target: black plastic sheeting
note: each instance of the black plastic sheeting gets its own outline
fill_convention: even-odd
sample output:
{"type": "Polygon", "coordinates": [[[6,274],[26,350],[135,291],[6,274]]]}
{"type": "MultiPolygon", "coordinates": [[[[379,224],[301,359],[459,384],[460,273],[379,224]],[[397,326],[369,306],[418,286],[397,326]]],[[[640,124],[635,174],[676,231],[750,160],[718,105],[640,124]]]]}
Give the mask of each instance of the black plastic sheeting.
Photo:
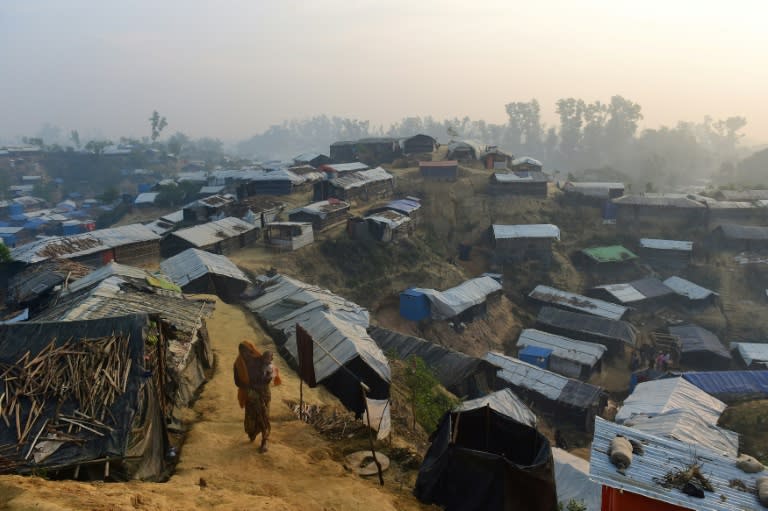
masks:
{"type": "MultiPolygon", "coordinates": [[[[100,436],[84,430],[77,434],[84,442],[80,445],[70,442],[63,444],[58,450],[36,466],[31,455],[26,465],[19,467],[19,473],[38,468],[63,468],[106,458],[122,458],[127,456],[131,446],[136,441],[132,437],[132,428],[140,427],[159,418],[150,416],[152,411],[159,412],[153,401],[156,397],[151,370],[144,368],[144,333],[149,324],[149,318],[145,313],[127,316],[93,320],[62,322],[32,322],[0,326],[0,363],[15,364],[27,351],[33,356],[54,340],[57,346],[68,342],[80,342],[112,336],[129,338],[129,355],[132,361],[125,392],[115,400],[110,409],[115,421],[108,417],[103,421],[114,429],[100,436]]],[[[45,419],[53,419],[57,409],[57,401],[48,399],[35,426],[16,456],[8,456],[14,459],[23,458],[27,453],[34,436],[45,419]]],[[[9,428],[0,420],[0,445],[17,443],[15,427],[9,428]]],[[[74,400],[68,400],[60,404],[59,414],[71,415],[78,406],[74,400]]],[[[22,416],[26,417],[31,404],[28,398],[22,396],[23,410],[22,416]]],[[[0,378],[0,395],[5,391],[5,382],[0,378]]],[[[145,474],[147,478],[160,474],[145,474]]]]}
{"type": "Polygon", "coordinates": [[[487,361],[466,355],[420,338],[406,335],[379,327],[372,327],[367,331],[384,353],[396,353],[397,357],[404,360],[411,356],[417,356],[425,361],[426,365],[432,369],[443,386],[457,396],[472,399],[484,396],[494,388],[495,384],[497,368],[487,361]]]}
{"type": "Polygon", "coordinates": [[[519,423],[485,406],[471,411],[446,413],[433,436],[431,445],[420,468],[414,491],[421,502],[441,505],[448,511],[556,511],[557,501],[553,459],[549,441],[533,428],[519,423]],[[454,427],[457,431],[455,442],[450,442],[454,427]]]}

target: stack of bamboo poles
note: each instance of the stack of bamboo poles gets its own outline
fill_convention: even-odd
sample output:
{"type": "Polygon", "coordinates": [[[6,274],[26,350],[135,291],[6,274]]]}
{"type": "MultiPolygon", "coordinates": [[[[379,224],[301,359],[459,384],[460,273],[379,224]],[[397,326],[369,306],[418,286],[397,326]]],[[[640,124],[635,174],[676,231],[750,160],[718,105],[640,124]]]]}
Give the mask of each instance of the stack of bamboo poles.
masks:
{"type": "Polygon", "coordinates": [[[16,444],[0,445],[0,473],[15,467],[10,452],[15,449],[18,462],[23,462],[17,457],[29,458],[38,440],[48,440],[84,442],[80,434],[103,436],[114,429],[106,423],[117,424],[110,408],[116,399],[125,393],[131,368],[128,337],[114,336],[76,342],[70,339],[57,347],[55,339],[33,357],[28,351],[15,364],[0,364],[0,420],[16,433],[16,444]],[[70,413],[65,414],[60,411],[65,404],[70,413]],[[55,404],[55,413],[50,417],[51,404],[55,404]],[[49,417],[39,422],[45,414],[49,417]],[[50,436],[42,436],[45,430],[50,436]],[[21,448],[28,443],[26,450],[21,448]]]}

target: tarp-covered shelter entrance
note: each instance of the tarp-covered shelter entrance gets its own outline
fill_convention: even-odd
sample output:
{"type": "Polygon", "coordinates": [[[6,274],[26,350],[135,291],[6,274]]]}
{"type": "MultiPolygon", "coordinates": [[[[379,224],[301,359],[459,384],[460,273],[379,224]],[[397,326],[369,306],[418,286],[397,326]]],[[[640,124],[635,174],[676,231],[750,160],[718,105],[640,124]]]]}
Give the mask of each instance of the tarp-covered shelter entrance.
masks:
{"type": "Polygon", "coordinates": [[[448,511],[481,511],[508,510],[551,511],[558,508],[554,477],[554,465],[549,442],[535,428],[517,421],[518,417],[510,417],[490,400],[479,400],[473,408],[465,406],[444,415],[435,433],[419,472],[414,492],[421,502],[438,504],[448,511]]]}
{"type": "Polygon", "coordinates": [[[431,317],[436,320],[456,318],[462,321],[470,321],[475,318],[484,315],[486,311],[486,303],[489,297],[498,296],[502,289],[501,284],[489,276],[471,279],[455,287],[442,292],[432,289],[415,288],[414,291],[422,293],[426,296],[430,303],[431,317]]]}
{"type": "Polygon", "coordinates": [[[294,368],[298,366],[298,353],[296,337],[296,325],[300,324],[313,340],[313,363],[316,382],[324,385],[349,409],[361,415],[365,407],[360,386],[360,380],[369,387],[368,397],[372,399],[388,399],[391,378],[389,365],[383,352],[365,331],[369,324],[369,314],[367,310],[328,291],[279,274],[271,277],[263,276],[258,278],[258,296],[246,304],[247,308],[255,313],[267,330],[273,335],[279,351],[294,368]]]}
{"type": "Polygon", "coordinates": [[[0,396],[4,396],[0,426],[0,471],[26,473],[45,469],[49,475],[89,477],[91,469],[95,478],[130,479],[159,479],[164,471],[167,434],[162,410],[165,398],[161,389],[165,379],[163,329],[159,319],[142,313],[96,320],[61,322],[31,322],[0,326],[0,367],[6,377],[0,380],[0,396]]]}

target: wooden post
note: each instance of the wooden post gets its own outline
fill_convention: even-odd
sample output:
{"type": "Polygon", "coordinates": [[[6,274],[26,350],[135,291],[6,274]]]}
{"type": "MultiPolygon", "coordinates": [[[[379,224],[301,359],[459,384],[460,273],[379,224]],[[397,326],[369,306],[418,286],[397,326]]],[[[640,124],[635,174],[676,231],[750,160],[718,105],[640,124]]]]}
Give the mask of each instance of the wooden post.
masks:
{"type": "Polygon", "coordinates": [[[300,400],[299,417],[302,422],[304,420],[303,403],[303,379],[300,374],[300,400]]]}
{"type": "Polygon", "coordinates": [[[369,438],[370,446],[374,461],[376,465],[380,484],[382,486],[384,485],[383,474],[381,465],[377,457],[374,444],[372,432],[370,416],[370,412],[367,403],[367,394],[366,396],[367,388],[364,383],[360,382],[362,396],[366,414],[368,425],[369,438]]]}

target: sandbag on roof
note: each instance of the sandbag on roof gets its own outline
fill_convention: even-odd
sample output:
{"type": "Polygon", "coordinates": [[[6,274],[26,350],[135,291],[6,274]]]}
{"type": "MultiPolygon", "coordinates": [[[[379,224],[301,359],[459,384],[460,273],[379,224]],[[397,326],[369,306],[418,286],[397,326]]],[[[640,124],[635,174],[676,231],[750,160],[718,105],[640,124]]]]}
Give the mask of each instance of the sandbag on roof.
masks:
{"type": "Polygon", "coordinates": [[[502,286],[495,280],[489,277],[478,277],[467,281],[455,287],[442,292],[431,289],[415,288],[415,290],[426,295],[430,301],[432,319],[448,319],[456,316],[473,306],[478,305],[486,301],[488,295],[502,290],[502,286]]]}

